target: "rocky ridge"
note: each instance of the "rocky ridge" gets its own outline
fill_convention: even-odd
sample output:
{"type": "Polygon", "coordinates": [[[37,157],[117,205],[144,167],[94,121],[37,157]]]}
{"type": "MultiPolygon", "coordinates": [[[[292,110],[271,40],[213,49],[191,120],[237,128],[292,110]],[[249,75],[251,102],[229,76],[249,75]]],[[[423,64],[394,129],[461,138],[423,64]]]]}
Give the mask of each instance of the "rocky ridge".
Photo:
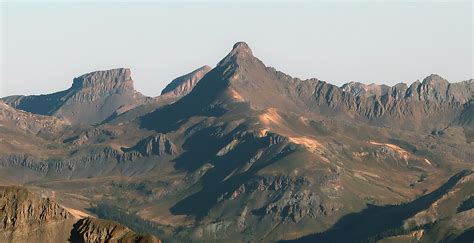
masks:
{"type": "Polygon", "coordinates": [[[74,78],[72,86],[67,90],[51,94],[43,95],[21,96],[11,96],[1,99],[6,103],[18,109],[41,115],[46,115],[60,117],[65,119],[74,124],[84,123],[89,124],[96,124],[100,123],[109,117],[119,108],[123,111],[127,110],[150,101],[150,98],[145,97],[134,89],[130,69],[121,68],[104,71],[98,71],[90,73],[74,78]]]}
{"type": "Polygon", "coordinates": [[[260,110],[271,108],[284,111],[290,111],[302,114],[312,113],[317,114],[321,113],[332,116],[341,116],[352,119],[361,120],[375,125],[384,123],[404,129],[414,130],[423,129],[431,129],[435,126],[447,126],[461,113],[465,105],[473,96],[474,84],[473,79],[452,84],[438,75],[433,74],[425,78],[422,82],[416,81],[409,86],[405,84],[398,84],[392,87],[384,85],[365,85],[354,83],[345,84],[342,88],[317,79],[300,80],[289,76],[270,67],[266,67],[259,59],[253,56],[252,51],[246,43],[239,41],[233,48],[229,54],[217,64],[216,68],[207,73],[188,96],[177,102],[173,110],[183,110],[187,107],[197,113],[202,112],[206,113],[228,109],[236,103],[248,103],[251,109],[260,110]],[[433,124],[432,120],[436,120],[439,124],[433,124]]]}
{"type": "Polygon", "coordinates": [[[13,186],[0,186],[0,241],[5,242],[128,242],[157,243],[161,241],[152,235],[144,235],[138,234],[126,227],[116,222],[108,220],[103,220],[91,217],[82,218],[75,214],[70,213],[69,210],[61,206],[49,198],[43,198],[34,194],[23,187],[13,186]]]}
{"type": "Polygon", "coordinates": [[[75,220],[73,216],[66,210],[50,199],[37,197],[25,189],[20,187],[11,187],[1,186],[0,191],[0,240],[6,242],[44,242],[48,241],[59,242],[66,242],[69,236],[69,232],[75,220]]]}
{"type": "Polygon", "coordinates": [[[210,66],[205,65],[189,73],[179,77],[173,80],[162,90],[161,95],[169,95],[173,96],[180,97],[187,95],[202,78],[202,77],[212,69],[210,66]]]}
{"type": "Polygon", "coordinates": [[[156,243],[161,243],[161,241],[154,236],[149,234],[145,235],[138,234],[132,231],[128,228],[118,223],[113,221],[88,217],[78,221],[72,231],[71,240],[73,242],[113,242],[156,243]]]}
{"type": "Polygon", "coordinates": [[[138,142],[134,147],[130,148],[125,148],[124,150],[125,152],[132,151],[136,151],[145,156],[158,155],[156,156],[169,155],[176,155],[179,151],[177,146],[163,134],[158,134],[146,138],[138,142]]]}
{"type": "Polygon", "coordinates": [[[48,116],[37,115],[19,110],[15,109],[1,101],[0,102],[0,125],[13,127],[29,133],[36,134],[40,132],[49,134],[53,134],[58,132],[62,130],[70,124],[62,119],[48,116]]]}

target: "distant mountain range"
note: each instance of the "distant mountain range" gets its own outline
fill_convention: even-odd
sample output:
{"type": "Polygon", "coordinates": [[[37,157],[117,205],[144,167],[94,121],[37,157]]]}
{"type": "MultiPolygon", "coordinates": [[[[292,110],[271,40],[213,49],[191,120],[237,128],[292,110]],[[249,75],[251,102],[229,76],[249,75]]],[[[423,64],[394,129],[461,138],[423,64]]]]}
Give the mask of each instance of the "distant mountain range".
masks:
{"type": "MultiPolygon", "coordinates": [[[[91,242],[110,238],[145,242],[168,241],[260,241],[357,242],[361,241],[402,242],[468,241],[474,238],[473,184],[474,154],[473,79],[451,83],[435,73],[410,85],[402,83],[392,86],[351,82],[339,87],[317,79],[299,80],[269,67],[255,57],[247,43],[237,42],[228,55],[213,68],[206,65],[171,81],[158,97],[146,97],[134,89],[131,71],[123,68],[89,73],[73,79],[71,88],[53,94],[3,97],[0,102],[0,183],[17,186],[10,188],[4,187],[4,197],[16,198],[15,193],[24,195],[26,189],[55,200],[54,211],[63,223],[54,224],[42,219],[38,221],[34,213],[26,217],[0,205],[0,219],[24,223],[0,227],[0,240],[34,241],[48,237],[62,241],[91,242]],[[70,221],[68,211],[85,213],[70,221]]],[[[16,199],[4,199],[3,204],[7,204],[16,199]]]]}

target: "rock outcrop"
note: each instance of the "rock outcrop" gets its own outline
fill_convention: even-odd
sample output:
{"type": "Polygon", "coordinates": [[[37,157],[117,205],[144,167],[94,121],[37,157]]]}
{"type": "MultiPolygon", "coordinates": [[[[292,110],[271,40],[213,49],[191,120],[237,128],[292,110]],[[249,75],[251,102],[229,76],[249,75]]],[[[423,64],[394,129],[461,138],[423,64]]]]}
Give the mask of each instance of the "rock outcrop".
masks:
{"type": "Polygon", "coordinates": [[[34,194],[23,187],[11,186],[0,186],[0,242],[105,242],[126,242],[157,243],[162,242],[154,236],[149,234],[141,235],[114,221],[98,219],[92,217],[80,218],[76,215],[71,214],[67,209],[61,206],[49,198],[42,198],[34,194]]]}
{"type": "Polygon", "coordinates": [[[66,210],[48,198],[41,198],[34,195],[24,188],[18,187],[12,187],[0,186],[0,242],[66,242],[73,224],[77,220],[66,210]]]}
{"type": "Polygon", "coordinates": [[[135,151],[139,152],[143,156],[148,156],[155,155],[159,156],[166,155],[173,155],[177,154],[178,150],[177,146],[164,134],[155,134],[157,135],[150,136],[138,142],[134,147],[130,148],[125,148],[124,151],[127,152],[131,151],[135,151]]]}
{"type": "Polygon", "coordinates": [[[473,126],[474,124],[474,98],[464,105],[464,109],[459,122],[462,124],[473,126]]]}
{"type": "Polygon", "coordinates": [[[161,241],[154,236],[149,234],[144,235],[138,234],[134,232],[128,228],[118,223],[113,221],[88,217],[78,221],[74,226],[74,229],[72,230],[71,239],[72,242],[95,242],[99,243],[110,242],[119,242],[142,243],[161,243],[161,241]]]}
{"type": "Polygon", "coordinates": [[[31,133],[36,134],[40,132],[44,134],[53,134],[58,132],[62,130],[67,127],[69,123],[61,119],[53,117],[47,116],[37,115],[19,110],[15,109],[1,101],[0,102],[0,125],[2,126],[14,128],[27,132],[31,133]]]}
{"type": "Polygon", "coordinates": [[[386,85],[382,85],[372,84],[367,85],[359,82],[351,82],[344,84],[341,88],[344,92],[348,92],[354,95],[375,96],[373,95],[380,96],[387,94],[390,90],[390,87],[386,85]]]}
{"type": "MultiPolygon", "coordinates": [[[[255,178],[242,185],[231,194],[227,194],[226,199],[234,200],[246,193],[251,194],[256,192],[267,193],[274,196],[267,196],[274,199],[270,200],[261,208],[253,210],[255,215],[272,217],[274,221],[298,223],[302,219],[306,217],[317,218],[331,214],[339,209],[342,205],[333,204],[323,201],[320,196],[304,188],[312,185],[308,179],[303,177],[297,178],[292,178],[284,176],[264,178],[255,178]]],[[[333,178],[327,177],[322,177],[319,182],[322,188],[327,186],[334,187],[338,184],[340,184],[338,175],[333,178]]]]}
{"type": "Polygon", "coordinates": [[[131,77],[131,73],[130,69],[125,69],[121,68],[119,69],[115,69],[104,71],[98,71],[89,73],[73,79],[72,89],[79,91],[73,95],[67,102],[92,102],[105,96],[109,96],[115,94],[134,93],[133,81],[131,77]]]}
{"type": "Polygon", "coordinates": [[[90,124],[98,124],[105,120],[120,108],[122,112],[150,101],[151,99],[134,90],[130,69],[120,68],[104,71],[98,71],[89,73],[73,79],[72,87],[64,91],[45,95],[19,96],[12,96],[1,99],[6,103],[18,109],[41,115],[46,115],[60,117],[66,119],[72,124],[77,124],[81,123],[90,124]]]}
{"type": "Polygon", "coordinates": [[[195,86],[212,68],[209,66],[205,65],[189,73],[179,77],[170,82],[163,90],[160,95],[168,95],[177,97],[181,97],[187,95],[195,86]]]}

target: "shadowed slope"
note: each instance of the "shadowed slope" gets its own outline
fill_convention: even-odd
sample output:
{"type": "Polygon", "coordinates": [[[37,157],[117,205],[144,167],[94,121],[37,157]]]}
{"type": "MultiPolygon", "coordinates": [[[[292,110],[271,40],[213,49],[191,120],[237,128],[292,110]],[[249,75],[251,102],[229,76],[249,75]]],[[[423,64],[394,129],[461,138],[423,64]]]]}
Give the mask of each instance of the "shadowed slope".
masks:
{"type": "Polygon", "coordinates": [[[363,241],[371,237],[384,232],[387,230],[402,227],[403,221],[413,216],[417,213],[429,207],[444,195],[448,193],[453,187],[463,179],[473,174],[473,170],[466,170],[458,173],[452,177],[438,189],[407,204],[388,206],[378,206],[368,205],[369,207],[361,212],[347,215],[341,219],[329,230],[322,233],[308,236],[288,242],[358,242],[363,241]]]}

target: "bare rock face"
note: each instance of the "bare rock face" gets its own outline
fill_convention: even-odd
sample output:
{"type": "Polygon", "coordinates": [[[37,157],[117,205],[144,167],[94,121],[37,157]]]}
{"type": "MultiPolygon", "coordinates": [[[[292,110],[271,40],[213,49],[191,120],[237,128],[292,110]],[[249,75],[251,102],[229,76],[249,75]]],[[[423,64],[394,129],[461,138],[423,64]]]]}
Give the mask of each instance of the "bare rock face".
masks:
{"type": "MultiPolygon", "coordinates": [[[[243,184],[232,193],[227,196],[227,199],[234,200],[246,193],[265,192],[279,196],[268,196],[275,199],[267,201],[263,207],[255,210],[254,213],[261,216],[270,216],[276,221],[297,223],[305,217],[317,218],[323,216],[329,215],[338,210],[342,206],[322,201],[321,196],[302,188],[312,185],[310,181],[304,177],[296,178],[292,178],[284,176],[276,176],[278,177],[263,178],[249,181],[247,184],[243,184]]],[[[335,183],[339,183],[339,176],[321,178],[319,182],[323,188],[327,185],[334,187],[335,183]]]]}
{"type": "Polygon", "coordinates": [[[421,82],[417,81],[412,84],[407,91],[405,97],[414,99],[414,100],[430,102],[436,101],[451,102],[457,102],[462,104],[467,102],[472,96],[473,84],[472,80],[456,83],[450,83],[445,79],[436,74],[432,74],[427,77],[421,82]]]}
{"type": "Polygon", "coordinates": [[[136,151],[140,153],[141,155],[145,156],[158,155],[156,156],[169,155],[173,155],[177,154],[178,150],[177,146],[164,134],[156,134],[156,135],[148,137],[140,141],[133,147],[129,149],[125,149],[125,152],[136,151]]]}
{"type": "Polygon", "coordinates": [[[67,211],[49,198],[40,198],[27,191],[26,189],[19,187],[12,187],[0,186],[0,242],[66,242],[69,237],[69,233],[73,224],[76,219],[67,211]]]}
{"type": "Polygon", "coordinates": [[[31,156],[24,154],[10,154],[8,155],[0,155],[0,165],[4,167],[8,167],[19,166],[26,168],[33,171],[42,172],[46,172],[48,168],[48,164],[37,159],[31,156]]]}
{"type": "Polygon", "coordinates": [[[217,66],[221,68],[228,69],[225,71],[238,71],[247,68],[251,68],[253,65],[258,64],[254,68],[258,68],[264,66],[263,62],[254,57],[251,49],[246,42],[237,42],[233,47],[229,54],[220,61],[217,66]]]}
{"type": "Polygon", "coordinates": [[[404,83],[399,83],[391,87],[389,92],[390,96],[394,98],[395,99],[399,99],[405,97],[406,92],[408,88],[408,85],[404,83]]]}
{"type": "Polygon", "coordinates": [[[35,134],[39,132],[51,134],[55,133],[60,131],[69,125],[66,121],[53,117],[37,115],[19,110],[15,109],[1,101],[0,102],[0,125],[14,127],[21,130],[35,134]]]}
{"type": "MultiPolygon", "coordinates": [[[[350,83],[345,85],[341,88],[317,79],[300,80],[289,76],[272,68],[266,66],[257,58],[253,56],[250,48],[244,42],[238,42],[231,51],[217,66],[214,70],[201,81],[199,86],[207,85],[208,87],[196,87],[196,91],[209,93],[211,86],[217,86],[219,82],[227,85],[208,106],[215,107],[215,104],[224,104],[223,107],[229,107],[225,102],[248,102],[253,109],[261,110],[273,107],[279,110],[305,114],[309,112],[362,118],[370,123],[377,124],[384,122],[403,129],[428,129],[433,126],[443,126],[453,122],[453,118],[461,112],[464,104],[468,102],[473,96],[474,85],[472,80],[455,83],[450,83],[445,79],[435,74],[430,75],[421,82],[415,82],[409,87],[405,84],[398,84],[392,87],[385,85],[350,83]]],[[[195,94],[196,97],[204,97],[204,93],[200,95],[195,94]]]]}
{"type": "Polygon", "coordinates": [[[181,97],[187,95],[194,87],[212,68],[209,66],[205,65],[189,73],[179,77],[175,79],[165,87],[161,93],[161,95],[169,95],[177,97],[181,97]]]}
{"type": "Polygon", "coordinates": [[[0,186],[0,242],[128,242],[157,243],[162,241],[151,235],[141,235],[114,221],[98,219],[90,217],[79,219],[74,216],[61,206],[49,198],[42,198],[35,195],[23,187],[9,186],[0,186]]]}
{"type": "Polygon", "coordinates": [[[326,213],[325,209],[321,203],[320,205],[319,199],[314,193],[307,191],[292,193],[292,192],[286,193],[281,199],[276,201],[269,204],[265,207],[265,214],[268,215],[274,214],[274,217],[279,218],[283,221],[291,220],[295,223],[297,223],[306,216],[313,217],[317,215],[326,213]]]}
{"type": "Polygon", "coordinates": [[[457,122],[458,122],[458,124],[474,128],[474,99],[473,99],[464,105],[464,109],[459,118],[457,122]]]}
{"type": "Polygon", "coordinates": [[[54,116],[66,119],[72,124],[77,124],[81,123],[90,124],[96,124],[100,123],[109,117],[120,108],[122,113],[124,109],[130,109],[150,101],[151,99],[134,90],[130,69],[120,68],[104,71],[98,71],[90,73],[74,78],[72,87],[67,90],[51,94],[44,95],[22,96],[12,96],[1,99],[6,103],[16,108],[36,114],[54,116]]]}
{"type": "Polygon", "coordinates": [[[324,114],[330,116],[344,116],[351,119],[363,120],[371,124],[379,124],[383,123],[403,129],[414,130],[424,129],[429,130],[436,126],[445,126],[453,121],[462,111],[463,105],[471,99],[474,88],[472,80],[456,83],[450,83],[438,75],[430,75],[421,82],[417,81],[409,86],[401,83],[391,87],[385,85],[350,83],[339,87],[317,79],[300,80],[289,76],[270,67],[266,67],[264,63],[254,56],[249,46],[243,42],[238,42],[233,47],[229,54],[221,60],[213,70],[209,71],[189,94],[160,112],[165,113],[158,116],[157,112],[143,119],[145,127],[149,123],[156,124],[156,120],[164,116],[179,120],[194,115],[200,114],[213,115],[226,110],[231,110],[236,103],[246,103],[254,110],[264,110],[270,108],[302,114],[324,114]]]}
{"type": "Polygon", "coordinates": [[[381,96],[386,94],[390,91],[390,87],[386,85],[381,85],[373,84],[367,85],[362,83],[356,82],[351,82],[344,84],[341,88],[344,92],[348,92],[354,95],[358,95],[373,96],[378,95],[376,96],[381,96]]]}
{"type": "MultiPolygon", "coordinates": [[[[343,93],[341,99],[334,99],[340,104],[344,104],[343,108],[348,112],[356,113],[374,122],[384,122],[393,126],[412,129],[424,128],[442,127],[457,121],[454,119],[459,116],[468,105],[470,99],[472,100],[474,89],[474,82],[470,80],[454,83],[450,83],[445,79],[433,73],[422,81],[415,81],[409,86],[403,83],[388,88],[387,92],[383,93],[372,92],[369,96],[365,85],[358,87],[351,82],[342,86],[343,93]]],[[[384,89],[384,85],[376,85],[371,89],[376,90],[384,89]]]]}
{"type": "Polygon", "coordinates": [[[95,128],[84,131],[79,134],[79,135],[65,139],[65,142],[69,143],[73,146],[82,146],[86,144],[88,144],[99,143],[105,139],[105,138],[118,136],[121,133],[116,131],[100,127],[95,127],[95,128]]]}
{"type": "Polygon", "coordinates": [[[75,225],[71,237],[71,242],[124,242],[137,243],[135,242],[144,243],[159,243],[162,241],[151,235],[141,235],[136,233],[132,231],[128,228],[118,223],[113,221],[88,217],[78,221],[75,225]]]}
{"type": "Polygon", "coordinates": [[[116,69],[104,71],[99,71],[86,74],[76,78],[74,78],[72,88],[73,89],[78,91],[68,100],[68,103],[77,102],[92,102],[100,98],[116,94],[136,93],[133,87],[133,81],[131,78],[131,73],[130,69],[126,69],[120,68],[121,69],[116,69]]]}
{"type": "Polygon", "coordinates": [[[417,81],[413,82],[409,87],[406,84],[402,83],[397,84],[392,87],[385,85],[372,84],[368,85],[356,82],[350,82],[341,86],[342,91],[349,93],[356,96],[375,96],[379,98],[386,96],[396,100],[404,100],[435,102],[457,102],[462,104],[467,102],[472,96],[473,84],[472,80],[456,83],[449,83],[447,80],[436,74],[432,74],[421,81],[423,82],[417,81]]]}

